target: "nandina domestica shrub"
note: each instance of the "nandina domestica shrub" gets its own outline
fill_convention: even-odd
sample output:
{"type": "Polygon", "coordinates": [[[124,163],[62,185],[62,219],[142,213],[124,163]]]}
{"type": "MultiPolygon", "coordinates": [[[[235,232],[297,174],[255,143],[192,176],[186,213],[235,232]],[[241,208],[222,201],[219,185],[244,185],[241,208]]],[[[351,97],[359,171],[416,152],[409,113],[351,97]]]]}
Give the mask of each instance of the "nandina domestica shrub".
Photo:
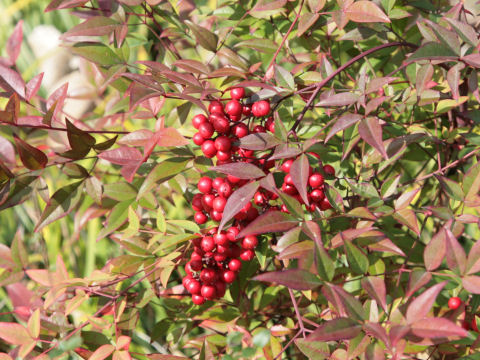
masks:
{"type": "Polygon", "coordinates": [[[0,289],[0,358],[166,359],[475,359],[478,354],[478,308],[480,304],[479,155],[480,147],[478,72],[480,61],[477,19],[480,10],[475,2],[431,1],[400,2],[393,0],[223,1],[55,0],[46,5],[45,12],[77,17],[76,24],[61,36],[62,44],[80,65],[79,72],[89,86],[78,92],[65,83],[48,93],[41,73],[33,75],[34,59],[21,60],[29,30],[27,12],[10,33],[0,59],[0,289]],[[77,98],[90,101],[81,114],[74,116],[66,109],[77,98]]]}

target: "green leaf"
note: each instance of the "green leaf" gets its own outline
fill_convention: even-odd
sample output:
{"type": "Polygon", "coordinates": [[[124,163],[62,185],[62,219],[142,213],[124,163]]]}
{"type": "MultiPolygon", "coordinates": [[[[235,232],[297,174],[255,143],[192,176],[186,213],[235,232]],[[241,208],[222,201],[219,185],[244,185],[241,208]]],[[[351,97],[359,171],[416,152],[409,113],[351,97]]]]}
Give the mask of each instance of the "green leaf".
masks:
{"type": "Polygon", "coordinates": [[[254,277],[253,280],[277,283],[285,286],[292,289],[299,290],[309,290],[313,289],[322,284],[322,281],[313,274],[305,270],[301,269],[287,269],[289,270],[269,272],[261,274],[254,277]]]}
{"type": "Polygon", "coordinates": [[[253,344],[258,347],[261,348],[265,347],[270,341],[271,334],[269,330],[264,328],[262,329],[258,329],[258,332],[255,333],[252,340],[253,344]]]}
{"type": "Polygon", "coordinates": [[[22,162],[25,167],[31,170],[37,170],[45,168],[48,162],[47,156],[40,150],[30,145],[21,139],[14,135],[14,139],[18,153],[22,162]]]}
{"type": "Polygon", "coordinates": [[[295,341],[296,346],[300,349],[301,352],[311,360],[322,360],[326,359],[330,357],[330,352],[329,347],[327,343],[323,341],[314,341],[301,338],[297,338],[295,341]]]}
{"type": "Polygon", "coordinates": [[[244,47],[253,49],[262,52],[268,53],[272,53],[276,51],[278,47],[278,45],[271,40],[267,39],[253,38],[254,39],[245,40],[235,44],[235,47],[244,47]]]}
{"type": "Polygon", "coordinates": [[[422,46],[411,55],[408,59],[409,62],[413,61],[424,60],[442,60],[446,61],[450,60],[454,60],[458,58],[453,50],[452,50],[447,46],[434,42],[429,42],[422,46]]]}
{"type": "Polygon", "coordinates": [[[218,41],[218,36],[205,28],[195,24],[187,20],[186,23],[192,32],[197,41],[197,43],[207,50],[214,52],[216,52],[218,41]]]}
{"type": "Polygon", "coordinates": [[[97,237],[97,239],[101,239],[105,237],[109,234],[116,230],[123,225],[126,221],[128,217],[128,207],[132,204],[133,200],[128,200],[121,202],[117,203],[112,209],[107,219],[107,223],[105,227],[103,227],[97,237]]]}
{"type": "Polygon", "coordinates": [[[34,231],[37,232],[47,225],[69,214],[78,203],[82,197],[83,181],[80,181],[66,186],[58,190],[53,194],[43,212],[36,226],[34,231]]]}
{"type": "Polygon", "coordinates": [[[460,184],[448,178],[442,176],[436,175],[435,176],[448,196],[453,199],[461,201],[464,199],[464,193],[460,184]]]}
{"type": "Polygon", "coordinates": [[[294,78],[293,77],[290,72],[283,68],[283,67],[276,65],[275,68],[275,78],[279,86],[293,90],[294,90],[295,86],[294,78]]]}
{"type": "Polygon", "coordinates": [[[465,199],[469,199],[477,195],[480,189],[480,162],[474,165],[464,174],[463,179],[462,188],[463,186],[463,192],[465,199]]]}
{"type": "Polygon", "coordinates": [[[360,274],[365,274],[367,271],[369,266],[369,262],[367,257],[359,248],[349,241],[344,241],[344,245],[348,263],[353,272],[360,274]]]}
{"type": "Polygon", "coordinates": [[[137,189],[129,183],[123,182],[115,182],[117,183],[105,184],[104,183],[103,190],[104,195],[114,200],[118,201],[122,201],[134,199],[137,195],[137,189]]]}
{"type": "Polygon", "coordinates": [[[122,59],[114,52],[107,46],[99,43],[94,43],[85,42],[81,43],[77,43],[71,48],[71,52],[84,58],[99,65],[104,66],[110,66],[123,63],[122,59]]]}
{"type": "Polygon", "coordinates": [[[335,271],[335,265],[328,253],[322,246],[316,245],[315,250],[315,260],[317,272],[320,278],[326,281],[332,281],[335,271]]]}

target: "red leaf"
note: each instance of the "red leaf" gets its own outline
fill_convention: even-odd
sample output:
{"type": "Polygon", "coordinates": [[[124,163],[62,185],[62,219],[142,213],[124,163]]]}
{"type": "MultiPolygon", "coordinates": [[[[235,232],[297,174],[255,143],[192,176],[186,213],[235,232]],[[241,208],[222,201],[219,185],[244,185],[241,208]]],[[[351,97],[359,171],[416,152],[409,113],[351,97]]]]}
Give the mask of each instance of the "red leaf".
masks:
{"type": "Polygon", "coordinates": [[[446,235],[445,230],[441,229],[437,234],[436,233],[427,245],[424,250],[424,254],[423,255],[427,271],[431,271],[434,270],[440,266],[446,254],[446,246],[447,248],[446,239],[446,235]]]}
{"type": "Polygon", "coordinates": [[[375,22],[381,22],[390,23],[391,21],[379,7],[374,2],[370,1],[361,0],[353,3],[345,9],[345,13],[349,20],[356,22],[364,23],[375,22]]]}
{"type": "Polygon", "coordinates": [[[324,323],[315,329],[315,331],[308,336],[307,339],[313,341],[335,341],[355,338],[361,331],[361,326],[356,322],[348,318],[343,317],[331,320],[324,323]]]}
{"type": "Polygon", "coordinates": [[[347,114],[337,119],[337,120],[332,127],[327,135],[325,139],[325,143],[327,143],[329,139],[330,139],[337,133],[348,128],[356,123],[362,119],[362,116],[358,114],[347,114]]]}
{"type": "Polygon", "coordinates": [[[50,127],[51,119],[56,119],[56,115],[62,108],[65,100],[67,96],[68,87],[68,83],[65,83],[60,87],[55,90],[48,98],[46,104],[48,109],[52,108],[52,106],[55,106],[53,113],[50,120],[48,124],[50,127]]]}
{"type": "Polygon", "coordinates": [[[244,149],[253,150],[265,150],[279,145],[282,142],[276,138],[272,135],[267,133],[256,133],[245,136],[239,140],[239,147],[244,149]]]}
{"type": "Polygon", "coordinates": [[[247,184],[238,189],[232,193],[228,199],[223,212],[222,220],[219,226],[219,231],[221,231],[224,225],[238,213],[246,204],[250,202],[253,197],[259,186],[259,183],[255,181],[247,184]]]}
{"type": "Polygon", "coordinates": [[[411,296],[419,289],[423,286],[425,285],[431,280],[432,276],[430,272],[426,272],[422,270],[415,270],[410,273],[408,285],[407,290],[405,297],[407,298],[411,296]]]}
{"type": "Polygon", "coordinates": [[[66,39],[71,37],[86,36],[97,36],[108,35],[114,32],[117,27],[121,27],[121,24],[114,20],[103,16],[96,16],[86,20],[86,21],[75,26],[62,35],[59,39],[66,39]]]}
{"type": "Polygon", "coordinates": [[[353,104],[358,101],[359,97],[359,95],[349,92],[346,92],[342,93],[334,94],[323,99],[316,103],[315,106],[324,107],[345,106],[353,104]]]}
{"type": "Polygon", "coordinates": [[[476,294],[480,294],[480,277],[478,276],[471,275],[464,277],[462,280],[462,284],[465,289],[466,290],[471,293],[476,294]]]}
{"type": "Polygon", "coordinates": [[[25,98],[25,84],[20,74],[15,71],[0,64],[0,87],[4,88],[8,92],[16,92],[21,98],[25,98]]]}
{"type": "Polygon", "coordinates": [[[31,79],[26,85],[26,100],[29,100],[36,95],[41,85],[42,80],[44,75],[44,73],[42,72],[31,79]]]}
{"type": "Polygon", "coordinates": [[[137,163],[142,160],[143,156],[139,150],[135,148],[125,146],[121,146],[121,147],[103,152],[98,155],[99,158],[106,160],[114,164],[121,165],[132,165],[137,163]]]}
{"type": "Polygon", "coordinates": [[[428,314],[432,307],[438,295],[442,290],[448,281],[444,281],[440,283],[433,286],[425,291],[409,304],[406,314],[406,319],[408,323],[412,323],[419,319],[424,318],[428,314]]]}
{"type": "Polygon", "coordinates": [[[425,319],[418,320],[412,323],[411,328],[411,332],[415,335],[422,338],[433,338],[457,336],[464,337],[468,336],[468,331],[457,325],[451,321],[447,319],[443,318],[423,318],[425,319]]]}
{"type": "Polygon", "coordinates": [[[292,289],[299,290],[310,290],[322,284],[321,280],[317,278],[314,274],[302,269],[291,269],[287,270],[270,272],[258,275],[253,278],[253,280],[277,283],[285,286],[292,289]]]}
{"type": "Polygon", "coordinates": [[[115,351],[115,347],[113,345],[109,344],[105,344],[96,349],[96,351],[91,355],[89,359],[92,360],[101,360],[105,359],[109,356],[115,351]]]}
{"type": "Polygon", "coordinates": [[[49,12],[49,11],[61,9],[72,8],[83,5],[89,1],[87,0],[52,0],[49,4],[45,10],[45,12],[49,12]]]}
{"type": "Polygon", "coordinates": [[[43,152],[36,148],[30,145],[21,139],[14,135],[14,140],[21,160],[25,167],[31,170],[37,170],[45,168],[48,162],[48,158],[43,152]]]}
{"type": "Polygon", "coordinates": [[[380,152],[381,155],[386,159],[388,159],[388,156],[385,150],[382,138],[382,127],[380,126],[378,118],[374,117],[369,117],[362,120],[359,125],[358,130],[361,137],[366,142],[380,152]]]}
{"type": "Polygon", "coordinates": [[[380,340],[388,347],[390,346],[390,340],[387,335],[385,328],[383,328],[380,324],[372,322],[366,322],[363,326],[364,331],[369,335],[379,339],[380,340]]]}
{"type": "Polygon", "coordinates": [[[0,160],[4,161],[6,163],[15,164],[15,151],[13,145],[8,140],[1,136],[0,137],[0,160]]]}
{"type": "Polygon", "coordinates": [[[232,163],[224,164],[210,168],[210,170],[221,173],[234,176],[241,179],[254,179],[264,177],[265,173],[261,169],[254,165],[249,163],[237,162],[239,163],[232,163]]]}
{"type": "Polygon", "coordinates": [[[13,31],[8,40],[6,46],[6,50],[10,60],[13,65],[16,61],[19,55],[23,38],[23,20],[20,20],[15,27],[14,31],[13,31]]]}
{"type": "Polygon", "coordinates": [[[142,129],[130,133],[124,136],[119,140],[118,139],[118,144],[122,145],[137,146],[145,146],[150,139],[154,136],[153,132],[147,129],[142,129]]]}
{"type": "Polygon", "coordinates": [[[33,339],[32,338],[25,327],[19,324],[10,322],[0,322],[0,338],[9,343],[15,345],[19,345],[26,344],[30,343],[33,339]]]}
{"type": "Polygon", "coordinates": [[[374,276],[370,276],[368,277],[364,277],[361,281],[362,287],[370,296],[370,297],[374,299],[381,305],[385,312],[387,312],[386,295],[386,289],[384,280],[382,278],[374,276]]]}
{"type": "MultiPolygon", "coordinates": [[[[283,212],[271,210],[261,215],[243,229],[237,237],[240,238],[248,235],[252,235],[265,233],[270,232],[283,232],[293,228],[297,226],[300,221],[296,220],[289,215],[283,212]]],[[[230,196],[229,202],[231,198],[230,196]]]]}
{"type": "Polygon", "coordinates": [[[465,251],[451,231],[447,228],[445,228],[446,236],[447,249],[446,256],[447,260],[447,264],[451,270],[458,270],[461,274],[465,274],[466,260],[466,256],[465,251]]]}
{"type": "Polygon", "coordinates": [[[405,208],[410,205],[416,195],[420,190],[420,188],[419,188],[403,193],[395,202],[395,210],[399,211],[405,208]]]}
{"type": "Polygon", "coordinates": [[[309,205],[307,190],[307,186],[309,177],[309,171],[310,167],[307,156],[303,154],[295,160],[291,165],[290,174],[293,182],[304,202],[309,205]]]}
{"type": "Polygon", "coordinates": [[[468,255],[466,266],[467,275],[468,274],[473,274],[479,271],[480,271],[480,241],[477,241],[472,247],[468,255]]]}
{"type": "Polygon", "coordinates": [[[180,146],[188,145],[190,142],[178,132],[175,128],[168,127],[160,130],[155,134],[159,137],[156,145],[161,146],[169,147],[173,146],[177,147],[180,146]]]}

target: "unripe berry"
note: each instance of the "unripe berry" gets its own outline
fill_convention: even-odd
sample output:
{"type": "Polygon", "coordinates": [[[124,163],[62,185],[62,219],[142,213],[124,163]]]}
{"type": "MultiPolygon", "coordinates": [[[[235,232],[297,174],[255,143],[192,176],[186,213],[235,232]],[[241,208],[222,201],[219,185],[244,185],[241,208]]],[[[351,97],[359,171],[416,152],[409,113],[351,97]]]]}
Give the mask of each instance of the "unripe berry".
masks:
{"type": "Polygon", "coordinates": [[[228,264],[228,268],[233,271],[237,271],[236,272],[240,271],[242,264],[238,259],[232,259],[228,264]]]}
{"type": "Polygon", "coordinates": [[[201,145],[201,149],[206,158],[212,158],[216,155],[217,151],[215,147],[214,142],[211,140],[207,140],[201,145]]]}
{"type": "Polygon", "coordinates": [[[448,307],[453,310],[455,310],[459,308],[462,303],[461,299],[458,297],[451,297],[448,301],[448,307]]]}
{"type": "Polygon", "coordinates": [[[201,294],[204,298],[209,299],[213,299],[216,295],[216,290],[215,286],[209,285],[202,285],[201,290],[201,294]]]}
{"type": "Polygon", "coordinates": [[[252,107],[252,112],[255,117],[262,117],[268,115],[268,114],[270,111],[270,104],[269,102],[265,100],[260,100],[262,101],[255,102],[252,107]]]}
{"type": "Polygon", "coordinates": [[[310,176],[308,181],[310,186],[313,188],[317,188],[324,184],[324,180],[323,176],[319,173],[314,172],[311,176],[310,176]]]}
{"type": "Polygon", "coordinates": [[[242,244],[243,249],[254,249],[258,244],[258,240],[256,236],[254,235],[248,235],[243,239],[242,244]]]}
{"type": "Polygon", "coordinates": [[[208,177],[204,176],[205,177],[200,178],[198,182],[197,187],[200,192],[205,194],[210,192],[212,188],[212,179],[208,177]]]}
{"type": "Polygon", "coordinates": [[[234,99],[228,102],[225,107],[225,111],[228,115],[235,116],[240,116],[242,113],[243,107],[241,103],[238,100],[234,99]]]}
{"type": "Polygon", "coordinates": [[[236,278],[236,273],[234,271],[228,270],[223,272],[222,276],[225,283],[233,283],[236,278]]]}
{"type": "Polygon", "coordinates": [[[214,133],[214,128],[212,124],[208,122],[206,122],[199,125],[198,132],[204,139],[208,139],[212,137],[214,133]]]}
{"type": "MultiPolygon", "coordinates": [[[[212,249],[215,249],[215,243],[212,237],[208,236],[204,236],[201,242],[201,246],[202,250],[206,252],[210,252],[214,250],[212,249]]],[[[197,270],[197,271],[202,269],[201,268],[197,270]]],[[[192,268],[193,270],[193,267],[192,268]]]]}
{"type": "Polygon", "coordinates": [[[206,116],[202,114],[197,114],[199,115],[195,115],[192,119],[192,123],[194,127],[194,128],[199,129],[199,126],[203,123],[209,122],[206,116]]]}
{"type": "Polygon", "coordinates": [[[323,172],[324,170],[325,174],[332,176],[335,176],[335,169],[330,165],[324,165],[323,168],[323,172]]]}
{"type": "Polygon", "coordinates": [[[196,305],[201,305],[205,303],[205,298],[203,296],[194,294],[193,296],[192,294],[192,302],[196,305]]]}
{"type": "Polygon", "coordinates": [[[228,137],[224,136],[220,136],[216,138],[215,142],[215,146],[218,151],[222,151],[226,152],[226,151],[230,150],[231,146],[231,141],[228,137]]]}
{"type": "Polygon", "coordinates": [[[205,223],[207,220],[208,219],[206,215],[201,212],[196,212],[194,216],[194,220],[197,224],[201,225],[205,223]]]}
{"type": "Polygon", "coordinates": [[[241,99],[245,97],[245,89],[242,87],[237,87],[239,88],[234,88],[230,90],[230,95],[232,99],[240,100],[241,99]]]}

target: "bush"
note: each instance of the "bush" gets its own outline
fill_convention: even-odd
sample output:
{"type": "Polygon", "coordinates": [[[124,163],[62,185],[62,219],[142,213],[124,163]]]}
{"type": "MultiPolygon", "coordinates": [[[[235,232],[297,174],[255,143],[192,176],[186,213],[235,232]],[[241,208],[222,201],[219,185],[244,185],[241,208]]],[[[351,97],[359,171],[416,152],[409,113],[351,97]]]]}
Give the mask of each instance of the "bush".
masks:
{"type": "Polygon", "coordinates": [[[72,92],[66,83],[44,98],[41,73],[24,79],[17,63],[23,37],[23,22],[19,22],[7,42],[0,64],[0,85],[4,99],[0,116],[0,221],[5,244],[0,244],[0,283],[3,295],[0,329],[0,359],[26,358],[157,359],[402,359],[478,359],[477,309],[480,302],[479,190],[480,186],[478,69],[480,65],[479,41],[476,29],[478,6],[455,2],[337,1],[194,1],[172,2],[148,0],[77,1],[53,0],[45,11],[71,12],[82,20],[61,36],[70,53],[81,58],[80,72],[89,91],[72,92]],[[88,100],[90,107],[74,118],[65,106],[75,98],[88,100]]]}

